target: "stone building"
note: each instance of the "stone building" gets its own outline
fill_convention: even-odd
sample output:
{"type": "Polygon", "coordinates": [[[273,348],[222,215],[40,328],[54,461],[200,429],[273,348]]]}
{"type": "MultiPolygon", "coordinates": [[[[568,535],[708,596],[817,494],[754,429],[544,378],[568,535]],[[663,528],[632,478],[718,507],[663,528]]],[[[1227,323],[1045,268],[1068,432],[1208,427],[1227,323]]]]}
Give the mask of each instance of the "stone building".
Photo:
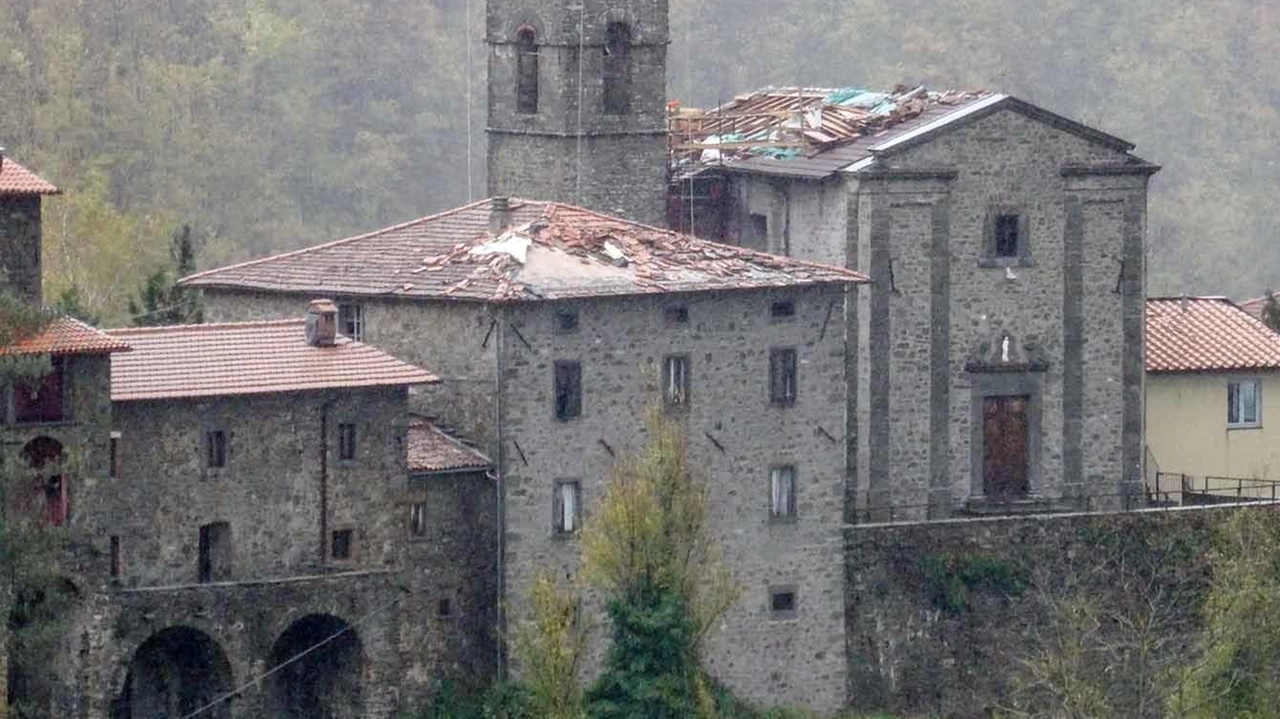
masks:
{"type": "Polygon", "coordinates": [[[42,201],[44,196],[60,194],[60,190],[12,159],[5,156],[4,148],[0,148],[0,288],[7,284],[18,296],[30,298],[37,305],[41,303],[42,293],[41,254],[42,201]]]}
{"type": "Polygon", "coordinates": [[[1072,509],[1117,505],[1142,492],[1143,303],[1145,294],[1145,234],[1148,180],[1158,168],[1131,154],[1134,145],[1008,95],[899,88],[891,93],[782,87],[745,95],[710,113],[687,112],[673,119],[672,223],[722,241],[861,270],[875,281],[848,315],[851,340],[849,414],[858,418],[857,442],[849,447],[851,519],[945,517],[955,512],[1072,509]]]}
{"type": "Polygon", "coordinates": [[[579,556],[577,531],[599,501],[615,461],[643,447],[645,408],[659,402],[687,425],[693,466],[702,468],[711,491],[712,528],[744,593],[708,647],[711,670],[747,698],[833,710],[844,702],[844,641],[841,538],[845,477],[845,347],[843,311],[847,286],[864,280],[857,273],[710,243],[555,203],[497,199],[354,238],[196,275],[182,284],[203,289],[208,315],[215,320],[256,320],[279,316],[308,295],[334,296],[345,309],[345,327],[368,342],[439,372],[443,382],[417,398],[443,422],[481,441],[498,469],[502,542],[501,599],[518,607],[539,575],[573,575],[579,556]]]}
{"type": "Polygon", "coordinates": [[[659,224],[666,213],[666,56],[669,39],[668,0],[587,0],[577,3],[551,3],[528,0],[488,0],[486,40],[489,47],[488,158],[489,194],[564,202],[651,224],[659,224]]]}

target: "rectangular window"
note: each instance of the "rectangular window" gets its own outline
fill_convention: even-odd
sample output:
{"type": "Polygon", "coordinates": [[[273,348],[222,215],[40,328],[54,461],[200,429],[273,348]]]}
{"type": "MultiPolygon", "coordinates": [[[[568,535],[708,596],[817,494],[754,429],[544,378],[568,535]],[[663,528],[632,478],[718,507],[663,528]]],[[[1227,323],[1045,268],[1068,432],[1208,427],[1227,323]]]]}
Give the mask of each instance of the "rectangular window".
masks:
{"type": "Polygon", "coordinates": [[[1021,219],[1019,215],[1013,214],[998,214],[995,219],[994,226],[994,254],[996,258],[1015,258],[1019,257],[1021,219]]]}
{"type": "Polygon", "coordinates": [[[213,469],[225,467],[227,462],[227,433],[222,430],[211,430],[206,432],[205,438],[206,452],[206,467],[213,469]]]}
{"type": "Polygon", "coordinates": [[[517,112],[523,114],[537,114],[539,98],[539,51],[536,34],[532,28],[526,27],[520,30],[517,35],[517,112]]]}
{"type": "Polygon", "coordinates": [[[576,332],[579,328],[579,313],[575,311],[564,310],[555,312],[555,328],[558,333],[566,334],[576,332]]]}
{"type": "Polygon", "coordinates": [[[689,358],[686,354],[676,356],[668,356],[664,359],[663,374],[664,391],[663,393],[665,406],[669,409],[681,408],[688,405],[690,384],[689,369],[689,358]]]}
{"type": "Polygon", "coordinates": [[[689,312],[687,306],[679,306],[666,308],[664,315],[665,322],[669,326],[679,326],[688,324],[689,318],[689,312]]]}
{"type": "Polygon", "coordinates": [[[341,333],[354,340],[359,341],[363,340],[364,323],[363,306],[356,303],[339,303],[338,308],[338,322],[341,333]]]}
{"type": "Polygon", "coordinates": [[[559,361],[554,364],[554,381],[555,413],[557,418],[561,420],[568,420],[581,416],[582,408],[582,395],[581,366],[579,362],[573,361],[559,361]]]}
{"type": "Polygon", "coordinates": [[[203,583],[230,579],[231,551],[231,532],[228,522],[215,522],[200,527],[199,533],[198,582],[203,583]]]}
{"type": "Polygon", "coordinates": [[[750,214],[744,231],[741,244],[745,247],[763,251],[768,249],[769,225],[767,214],[750,214]]]}
{"type": "Polygon", "coordinates": [[[447,618],[452,616],[453,612],[451,600],[448,598],[443,598],[438,601],[437,614],[439,618],[447,618]]]}
{"type": "Polygon", "coordinates": [[[580,481],[562,481],[555,484],[554,493],[554,529],[556,533],[564,535],[576,533],[580,525],[580,481]]]}
{"type": "Polygon", "coordinates": [[[339,443],[339,459],[348,461],[356,458],[356,425],[352,423],[341,423],[338,425],[339,443]]]}
{"type": "Polygon", "coordinates": [[[797,606],[797,593],[795,587],[788,586],[786,587],[774,587],[770,589],[770,614],[773,619],[787,619],[795,617],[797,606]]]}
{"type": "Polygon", "coordinates": [[[19,423],[38,423],[59,422],[65,420],[64,405],[64,366],[61,358],[54,358],[52,371],[40,379],[15,382],[13,388],[15,421],[19,423]]]}
{"type": "Polygon", "coordinates": [[[44,479],[45,503],[46,519],[47,523],[53,526],[63,526],[68,518],[68,498],[67,487],[68,483],[61,474],[44,479]]]}
{"type": "Polygon", "coordinates": [[[1260,382],[1256,380],[1244,380],[1228,383],[1228,396],[1227,423],[1229,427],[1242,428],[1261,427],[1260,392],[1260,382]]]}
{"type": "Polygon", "coordinates": [[[631,70],[630,49],[632,40],[630,27],[626,23],[610,22],[606,28],[606,36],[603,51],[603,112],[607,115],[622,115],[631,112],[631,70]]]}
{"type": "Polygon", "coordinates": [[[797,353],[795,349],[787,348],[770,350],[770,399],[773,404],[781,406],[791,406],[795,404],[797,392],[797,353]]]}
{"type": "Polygon", "coordinates": [[[425,503],[418,502],[410,505],[409,529],[411,537],[420,537],[425,536],[427,524],[425,503]]]}
{"type": "Polygon", "coordinates": [[[771,305],[771,317],[775,319],[789,319],[795,317],[795,305],[794,301],[788,300],[775,301],[771,305]]]}
{"type": "Polygon", "coordinates": [[[120,447],[121,433],[117,431],[113,431],[110,436],[109,453],[109,478],[117,478],[120,476],[120,447]]]}
{"type": "Polygon", "coordinates": [[[353,545],[354,533],[352,529],[339,529],[333,531],[331,537],[331,550],[330,555],[332,560],[339,561],[346,561],[351,559],[353,555],[353,545]]]}
{"type": "Polygon", "coordinates": [[[787,520],[794,519],[796,515],[796,491],[795,470],[794,466],[777,466],[770,468],[771,519],[778,520],[787,520]]]}
{"type": "Polygon", "coordinates": [[[110,546],[110,577],[117,578],[121,576],[122,572],[121,545],[119,536],[112,535],[109,540],[110,546]]]}

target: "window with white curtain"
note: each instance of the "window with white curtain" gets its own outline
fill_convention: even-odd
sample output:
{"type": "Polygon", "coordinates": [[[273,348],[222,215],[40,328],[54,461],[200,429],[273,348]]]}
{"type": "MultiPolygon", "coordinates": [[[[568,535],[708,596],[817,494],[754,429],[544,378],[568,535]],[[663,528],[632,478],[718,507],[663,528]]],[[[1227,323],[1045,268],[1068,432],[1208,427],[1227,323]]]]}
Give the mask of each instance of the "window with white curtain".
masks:
{"type": "Polygon", "coordinates": [[[775,520],[791,520],[796,516],[796,499],[795,470],[794,466],[786,465],[770,467],[771,511],[771,518],[775,520]]]}
{"type": "Polygon", "coordinates": [[[555,484],[554,509],[554,529],[559,534],[573,534],[580,528],[580,481],[560,481],[555,484]]]}

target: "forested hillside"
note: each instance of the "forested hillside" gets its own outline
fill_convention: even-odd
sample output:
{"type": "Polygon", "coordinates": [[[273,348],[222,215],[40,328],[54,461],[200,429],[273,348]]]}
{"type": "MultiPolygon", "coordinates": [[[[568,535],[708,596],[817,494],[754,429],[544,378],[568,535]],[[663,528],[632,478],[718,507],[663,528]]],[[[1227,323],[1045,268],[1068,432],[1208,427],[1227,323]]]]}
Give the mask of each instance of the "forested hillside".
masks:
{"type": "MultiPolygon", "coordinates": [[[[125,321],[126,300],[147,273],[166,261],[169,236],[186,222],[203,238],[202,266],[310,244],[428,213],[483,193],[483,0],[5,0],[0,5],[0,144],[68,191],[49,205],[46,236],[49,295],[76,284],[85,300],[111,323],[125,321]]],[[[1280,126],[1280,5],[1253,0],[790,0],[672,0],[674,29],[669,84],[671,97],[702,106],[764,84],[892,86],[898,82],[1007,91],[1139,143],[1138,154],[1167,168],[1155,180],[1150,222],[1152,292],[1259,294],[1266,284],[1280,284],[1280,250],[1273,249],[1272,230],[1280,168],[1273,145],[1280,126]]]]}

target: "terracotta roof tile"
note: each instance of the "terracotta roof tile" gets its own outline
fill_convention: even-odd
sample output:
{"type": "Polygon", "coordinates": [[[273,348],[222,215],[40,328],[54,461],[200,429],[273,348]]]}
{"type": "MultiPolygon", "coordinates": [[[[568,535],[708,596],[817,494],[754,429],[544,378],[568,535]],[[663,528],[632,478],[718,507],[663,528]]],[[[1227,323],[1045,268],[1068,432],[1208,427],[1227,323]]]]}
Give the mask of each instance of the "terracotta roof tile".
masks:
{"type": "Polygon", "coordinates": [[[51,321],[39,335],[24,340],[12,346],[0,349],[0,355],[17,355],[40,354],[63,355],[83,355],[102,354],[126,351],[131,348],[127,343],[101,330],[69,317],[60,317],[51,321]]]}
{"type": "Polygon", "coordinates": [[[193,275],[181,281],[188,286],[332,295],[366,295],[500,302],[866,282],[866,276],[849,270],[757,252],[689,237],[563,204],[512,199],[512,228],[495,238],[489,231],[491,200],[345,240],[193,275]]]}
{"type": "Polygon", "coordinates": [[[1280,369],[1280,335],[1241,308],[1225,298],[1207,297],[1203,298],[1153,298],[1146,302],[1146,368],[1148,372],[1169,372],[1280,369]]]}
{"type": "Polygon", "coordinates": [[[441,430],[429,421],[416,421],[410,425],[408,435],[408,469],[412,472],[422,473],[488,469],[492,465],[491,461],[481,453],[441,430]]]}
{"type": "Polygon", "coordinates": [[[0,161],[0,195],[41,195],[60,194],[59,189],[19,163],[7,157],[3,157],[0,161]]]}
{"type": "Polygon", "coordinates": [[[1267,301],[1266,295],[1259,297],[1244,301],[1239,303],[1240,308],[1254,317],[1262,318],[1263,310],[1267,301]]]}
{"type": "Polygon", "coordinates": [[[339,388],[397,386],[439,382],[431,373],[391,357],[376,348],[339,336],[334,347],[310,346],[305,339],[305,320],[293,319],[280,321],[109,330],[111,335],[127,342],[134,350],[113,360],[111,372],[111,394],[114,401],[225,396],[339,388]]]}

